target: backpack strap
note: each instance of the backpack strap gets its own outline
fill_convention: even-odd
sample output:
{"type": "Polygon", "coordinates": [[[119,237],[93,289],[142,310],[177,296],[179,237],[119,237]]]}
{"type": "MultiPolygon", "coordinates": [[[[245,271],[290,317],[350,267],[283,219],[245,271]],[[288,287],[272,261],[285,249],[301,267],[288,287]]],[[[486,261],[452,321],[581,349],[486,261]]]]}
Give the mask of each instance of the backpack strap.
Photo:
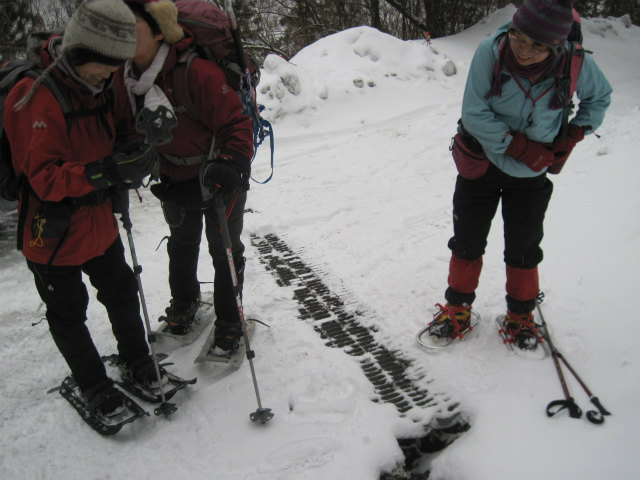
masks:
{"type": "MultiPolygon", "coordinates": [[[[84,109],[74,110],[65,89],[59,85],[59,84],[51,74],[48,74],[42,82],[51,92],[61,107],[63,115],[65,119],[68,134],[75,119],[94,116],[102,118],[102,122],[110,137],[113,137],[113,132],[104,118],[104,114],[111,111],[112,98],[110,98],[101,106],[91,109],[84,109]]],[[[25,76],[35,79],[40,75],[43,69],[32,69],[25,71],[25,76]]],[[[109,95],[110,91],[105,94],[109,95]]]]}
{"type": "Polygon", "coordinates": [[[575,91],[577,83],[584,57],[585,51],[580,44],[576,43],[572,43],[571,55],[570,70],[570,77],[571,81],[570,86],[570,91],[571,98],[575,91]]]}
{"type": "Polygon", "coordinates": [[[201,117],[190,95],[188,77],[189,69],[193,60],[199,56],[195,50],[191,49],[181,55],[178,61],[182,68],[174,68],[172,72],[172,93],[176,104],[174,107],[176,111],[184,113],[193,119],[199,122],[201,117]]]}
{"type": "Polygon", "coordinates": [[[189,166],[196,165],[202,163],[207,159],[207,155],[204,154],[191,156],[180,156],[163,153],[158,153],[162,158],[173,164],[177,166],[189,166]]]}
{"type": "Polygon", "coordinates": [[[563,102],[562,113],[562,119],[561,128],[557,138],[560,141],[565,141],[568,130],[569,117],[575,106],[573,102],[573,97],[576,87],[584,57],[585,51],[579,43],[575,42],[571,42],[566,54],[570,57],[565,61],[563,76],[559,87],[565,89],[566,97],[563,102]]]}
{"type": "MultiPolygon", "coordinates": [[[[71,103],[66,94],[64,90],[59,86],[57,81],[49,74],[44,78],[43,83],[53,94],[56,99],[60,105],[65,116],[66,117],[72,110],[71,103]]],[[[28,76],[32,76],[30,72],[28,76]]]]}
{"type": "Polygon", "coordinates": [[[30,195],[29,188],[21,188],[22,194],[22,201],[20,207],[20,212],[18,218],[17,230],[16,245],[16,249],[20,252],[22,249],[24,238],[24,227],[29,206],[29,199],[30,195]]]}

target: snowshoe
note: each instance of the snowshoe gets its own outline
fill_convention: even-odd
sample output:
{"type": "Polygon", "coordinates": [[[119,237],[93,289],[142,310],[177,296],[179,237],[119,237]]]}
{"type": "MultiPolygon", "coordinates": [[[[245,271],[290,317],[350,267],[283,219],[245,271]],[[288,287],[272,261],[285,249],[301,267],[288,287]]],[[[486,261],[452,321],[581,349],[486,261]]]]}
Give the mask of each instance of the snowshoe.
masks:
{"type": "Polygon", "coordinates": [[[212,303],[206,302],[202,302],[198,299],[183,309],[179,309],[175,301],[171,299],[171,304],[166,310],[166,315],[161,316],[157,319],[161,324],[158,329],[154,331],[157,335],[172,338],[184,345],[188,345],[194,342],[202,332],[211,322],[214,315],[212,303]]]}
{"type": "Polygon", "coordinates": [[[542,326],[534,322],[533,314],[515,314],[509,311],[506,315],[501,315],[496,318],[496,324],[498,332],[504,343],[510,351],[520,356],[533,359],[544,359],[548,354],[547,342],[544,341],[545,336],[541,332],[542,326]]]}
{"type": "MultiPolygon", "coordinates": [[[[162,398],[161,387],[164,394],[165,400],[171,399],[177,392],[185,387],[196,383],[197,378],[187,380],[179,377],[169,372],[164,368],[171,364],[161,364],[160,367],[162,386],[158,383],[154,364],[150,356],[148,362],[141,367],[137,368],[133,368],[121,361],[117,353],[113,355],[102,357],[107,366],[114,367],[114,378],[116,378],[116,383],[123,389],[141,399],[153,403],[162,403],[162,398]]],[[[163,355],[158,355],[158,361],[167,357],[163,355]]]]}
{"type": "MultiPolygon", "coordinates": [[[[246,348],[244,336],[234,339],[227,339],[227,342],[220,342],[220,332],[218,332],[218,338],[216,338],[216,329],[214,328],[209,335],[194,363],[200,363],[206,361],[230,365],[234,368],[239,368],[246,357],[246,348]]],[[[255,323],[259,321],[255,319],[246,319],[247,329],[247,335],[250,341],[255,333],[255,323]]]]}
{"type": "Polygon", "coordinates": [[[84,421],[94,430],[101,435],[108,436],[114,435],[119,432],[124,425],[132,422],[141,416],[150,415],[144,409],[129,397],[122,392],[113,387],[118,393],[108,392],[107,397],[115,398],[119,396],[117,408],[104,411],[104,405],[88,402],[72,376],[68,376],[62,382],[60,386],[51,389],[46,393],[51,393],[57,391],[70,403],[84,421]]]}
{"type": "Polygon", "coordinates": [[[455,306],[447,303],[446,305],[436,304],[436,306],[439,310],[434,314],[434,320],[416,334],[416,341],[423,347],[431,349],[443,348],[448,346],[455,342],[463,340],[473,329],[479,322],[480,316],[468,306],[455,306]]]}

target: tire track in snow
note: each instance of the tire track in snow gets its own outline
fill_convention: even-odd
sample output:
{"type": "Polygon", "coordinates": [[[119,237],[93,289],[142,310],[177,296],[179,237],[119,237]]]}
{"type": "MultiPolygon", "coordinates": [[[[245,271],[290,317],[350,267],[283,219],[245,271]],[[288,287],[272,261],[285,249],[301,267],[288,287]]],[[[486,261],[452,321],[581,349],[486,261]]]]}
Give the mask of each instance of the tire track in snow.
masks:
{"type": "Polygon", "coordinates": [[[251,242],[258,252],[260,261],[273,276],[279,286],[294,288],[294,298],[298,303],[299,319],[311,323],[318,334],[325,340],[327,346],[341,349],[346,353],[360,359],[361,369],[373,385],[376,393],[372,400],[392,404],[401,416],[410,418],[417,422],[419,418],[428,418],[424,427],[424,435],[417,438],[402,438],[398,440],[405,455],[406,466],[410,467],[425,453],[431,453],[442,449],[470,427],[458,403],[451,400],[445,393],[429,391],[422,387],[427,376],[399,351],[390,349],[377,340],[376,330],[360,321],[366,315],[352,303],[347,303],[338,295],[332,292],[313,269],[309,266],[275,234],[259,235],[251,234],[251,242]]]}

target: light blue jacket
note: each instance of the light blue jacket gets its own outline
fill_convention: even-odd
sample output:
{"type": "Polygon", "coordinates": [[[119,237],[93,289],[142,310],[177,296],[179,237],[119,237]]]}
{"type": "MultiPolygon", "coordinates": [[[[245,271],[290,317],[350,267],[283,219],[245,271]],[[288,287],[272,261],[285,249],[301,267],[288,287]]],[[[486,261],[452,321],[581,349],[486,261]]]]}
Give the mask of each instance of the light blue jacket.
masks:
{"type": "MultiPolygon", "coordinates": [[[[544,143],[552,143],[560,130],[562,118],[562,109],[553,110],[548,107],[554,92],[553,88],[536,102],[532,115],[532,122],[530,126],[528,120],[533,103],[512,78],[502,84],[502,96],[487,98],[492,84],[494,66],[498,59],[499,51],[498,36],[510,28],[511,22],[500,28],[492,37],[483,41],[475,52],[469,71],[462,104],[462,119],[465,129],[480,142],[491,162],[504,172],[515,177],[531,177],[541,174],[532,171],[522,162],[504,154],[512,138],[509,132],[522,132],[529,139],[544,143]]],[[[578,110],[570,123],[580,126],[589,126],[595,131],[602,123],[605,112],[609,106],[612,89],[604,75],[591,57],[586,53],[576,87],[576,93],[579,100],[578,110]]],[[[518,77],[522,86],[529,91],[529,95],[535,100],[554,83],[554,78],[549,78],[533,85],[525,78],[518,77]]],[[[510,75],[507,71],[503,70],[505,74],[510,75]]]]}

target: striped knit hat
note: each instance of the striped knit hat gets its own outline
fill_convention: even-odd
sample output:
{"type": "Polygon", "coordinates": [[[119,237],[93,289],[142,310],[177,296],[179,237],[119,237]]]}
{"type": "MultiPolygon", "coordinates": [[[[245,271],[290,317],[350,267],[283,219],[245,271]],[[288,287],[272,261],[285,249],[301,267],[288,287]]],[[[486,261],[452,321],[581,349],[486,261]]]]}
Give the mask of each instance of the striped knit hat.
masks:
{"type": "Polygon", "coordinates": [[[513,17],[513,27],[534,40],[540,43],[554,48],[561,47],[565,42],[571,29],[573,21],[573,12],[572,8],[573,0],[524,0],[516,12],[513,17]]]}
{"type": "Polygon", "coordinates": [[[85,0],[80,5],[71,18],[66,28],[63,36],[61,53],[36,79],[27,94],[14,105],[15,112],[21,109],[32,99],[37,87],[44,79],[62,60],[71,51],[75,49],[87,50],[107,59],[124,62],[133,57],[136,47],[136,17],[122,0],[85,0]]]}
{"type": "Polygon", "coordinates": [[[122,0],[88,0],[81,3],[69,22],[65,30],[62,45],[63,52],[78,48],[86,49],[117,60],[125,61],[133,57],[136,47],[136,21],[134,15],[122,0]]]}

